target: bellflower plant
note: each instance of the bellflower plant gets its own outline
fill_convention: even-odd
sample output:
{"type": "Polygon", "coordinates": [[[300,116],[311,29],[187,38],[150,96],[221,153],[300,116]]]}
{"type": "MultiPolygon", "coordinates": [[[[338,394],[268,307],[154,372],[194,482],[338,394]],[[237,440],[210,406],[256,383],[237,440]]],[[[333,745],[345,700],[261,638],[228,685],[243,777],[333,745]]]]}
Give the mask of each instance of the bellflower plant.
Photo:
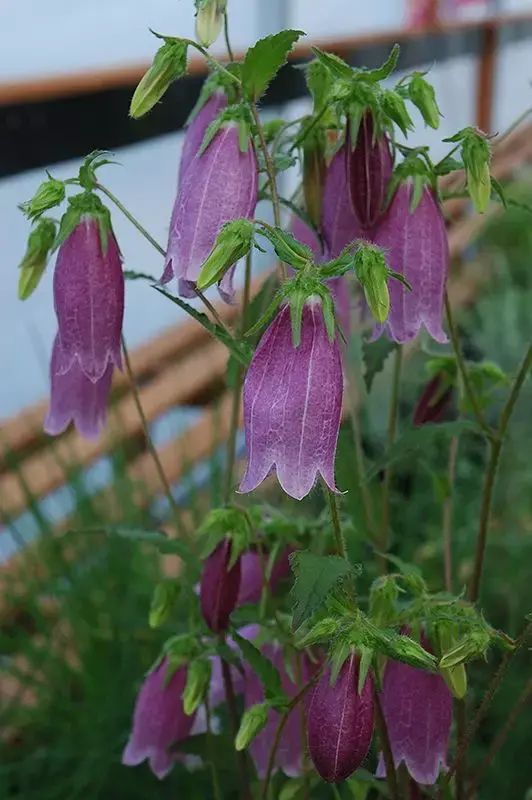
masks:
{"type": "MultiPolygon", "coordinates": [[[[304,33],[287,29],[261,39],[242,56],[232,52],[230,26],[231,0],[196,0],[196,39],[155,33],[160,46],[131,98],[130,115],[136,120],[168,100],[169,87],[187,76],[190,52],[202,57],[208,74],[186,128],[166,252],[102,181],[101,170],[113,162],[102,150],[87,155],[77,174],[63,181],[49,175],[22,209],[32,226],[20,267],[19,298],[33,296],[55,252],[54,303],[58,324],[50,364],[51,399],[44,430],[56,436],[72,422],[80,435],[96,438],[104,430],[114,368],[123,366],[124,279],[144,280],[192,317],[227,353],[226,391],[216,417],[216,447],[224,446],[218,478],[193,514],[176,502],[164,460],[151,440],[141,460],[152,458],[173,518],[150,507],[150,529],[101,526],[147,548],[178,557],[177,574],[158,576],[147,620],[152,636],[137,635],[143,658],[160,655],[140,688],[122,761],[128,767],[147,761],[155,775],[163,779],[173,768],[177,791],[187,792],[191,756],[200,772],[199,791],[217,798],[329,797],[332,783],[349,781],[339,792],[365,796],[372,770],[371,794],[398,799],[405,786],[416,797],[429,785],[436,800],[463,797],[485,779],[493,753],[479,766],[467,753],[473,728],[455,724],[453,698],[471,709],[493,661],[485,658],[490,647],[505,651],[508,660],[524,646],[529,631],[499,631],[489,622],[483,592],[484,558],[491,529],[494,488],[513,413],[532,367],[531,347],[510,376],[494,362],[470,362],[455,317],[453,293],[446,294],[450,252],[445,221],[447,174],[480,214],[505,191],[491,175],[492,138],[467,126],[444,141],[449,146],[440,162],[433,161],[432,142],[410,146],[414,107],[435,137],[441,114],[426,72],[405,74],[394,84],[398,46],[378,68],[355,67],[316,46],[304,70],[312,110],[297,120],[263,116],[260,107],[269,86],[304,33]],[[165,259],[162,281],[123,267],[106,201],[127,217],[165,259]],[[476,507],[467,507],[467,520],[452,513],[472,472],[457,461],[471,439],[487,446],[486,473],[476,507]],[[403,363],[418,348],[408,383],[428,368],[429,379],[413,409],[403,388],[403,363]],[[203,294],[216,284],[225,301],[234,301],[236,279],[244,284],[240,304],[228,318],[203,294]],[[362,297],[375,324],[373,336],[350,318],[350,290],[362,297]],[[405,508],[404,488],[419,484],[427,491],[418,525],[405,508]],[[254,252],[271,253],[271,274],[258,278],[254,252]],[[293,193],[286,197],[280,175],[289,168],[299,178],[293,193]],[[164,288],[175,277],[178,295],[201,302],[201,312],[164,288]],[[223,30],[227,60],[208,50],[223,30]],[[470,557],[465,529],[479,532],[470,557]],[[395,464],[414,452],[409,461],[399,482],[395,464]],[[385,425],[373,406],[388,410],[385,425]],[[434,648],[419,640],[422,629],[434,648]],[[483,663],[469,674],[473,659],[483,663]]],[[[145,394],[128,373],[138,411],[145,394]]],[[[493,680],[488,698],[499,688],[500,671],[493,680]]]]}

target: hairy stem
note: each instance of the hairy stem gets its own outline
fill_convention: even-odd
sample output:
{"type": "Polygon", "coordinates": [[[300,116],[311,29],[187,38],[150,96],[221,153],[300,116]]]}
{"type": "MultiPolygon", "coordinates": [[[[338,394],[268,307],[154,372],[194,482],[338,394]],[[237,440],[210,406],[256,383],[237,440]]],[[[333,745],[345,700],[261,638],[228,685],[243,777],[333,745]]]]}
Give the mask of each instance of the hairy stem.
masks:
{"type": "Polygon", "coordinates": [[[469,600],[475,604],[479,594],[491,514],[492,497],[497,475],[498,467],[504,441],[510,420],[524,382],[532,366],[532,346],[529,346],[513,385],[510,395],[502,412],[498,429],[490,440],[490,455],[486,472],[482,497],[481,509],[477,539],[474,569],[469,591],[469,600]]]}
{"type": "Polygon", "coordinates": [[[448,471],[448,495],[445,499],[443,505],[443,542],[444,564],[444,581],[446,591],[452,594],[453,590],[452,559],[452,527],[454,483],[459,442],[459,437],[457,436],[452,438],[449,450],[448,471]]]}
{"type": "Polygon", "coordinates": [[[141,423],[142,428],[146,443],[170,507],[178,532],[182,535],[188,535],[186,530],[183,525],[181,518],[181,513],[173,495],[171,487],[168,481],[158,453],[149,431],[149,425],[142,404],[134,376],[129,355],[124,336],[122,334],[122,347],[126,371],[129,380],[134,401],[141,423]]]}
{"type": "Polygon", "coordinates": [[[491,438],[492,433],[491,429],[486,420],[478,402],[477,397],[470,380],[469,374],[461,348],[449,298],[447,291],[445,294],[445,308],[448,327],[452,345],[456,358],[458,368],[469,403],[479,425],[486,434],[491,438]]]}
{"type": "Polygon", "coordinates": [[[226,47],[227,52],[229,60],[232,62],[234,61],[234,56],[230,40],[229,31],[228,13],[227,10],[224,13],[224,36],[226,47]]]}
{"type": "Polygon", "coordinates": [[[386,780],[391,800],[400,800],[399,790],[396,771],[385,719],[379,695],[376,686],[375,677],[372,678],[372,687],[375,711],[375,723],[386,771],[386,780]]]}
{"type": "MultiPolygon", "coordinates": [[[[234,468],[236,457],[236,442],[239,426],[239,415],[243,381],[244,377],[244,367],[239,363],[234,381],[229,437],[228,443],[224,492],[224,501],[226,504],[229,500],[233,483],[234,468]]],[[[252,256],[251,251],[246,257],[244,293],[242,309],[239,327],[239,333],[243,337],[246,331],[249,306],[250,302],[251,282],[252,256]]]]}
{"type": "Polygon", "coordinates": [[[336,496],[332,490],[324,483],[323,484],[325,493],[328,501],[335,540],[335,544],[338,555],[348,560],[347,548],[339,517],[336,496]]]}
{"type": "MultiPolygon", "coordinates": [[[[464,793],[466,766],[466,759],[467,753],[464,751],[464,755],[460,763],[457,764],[455,778],[455,800],[464,800],[464,793]]],[[[455,702],[455,714],[457,730],[457,741],[460,741],[464,738],[466,729],[466,708],[465,701],[456,699],[455,702]]]]}
{"type": "Polygon", "coordinates": [[[207,737],[211,773],[211,777],[214,799],[217,800],[223,800],[218,773],[216,765],[215,750],[215,744],[213,739],[212,726],[212,722],[210,706],[207,698],[205,702],[207,737]]]}
{"type": "Polygon", "coordinates": [[[371,498],[369,486],[366,480],[366,472],[365,461],[358,415],[355,399],[356,395],[355,380],[352,369],[349,369],[347,379],[347,393],[352,431],[357,465],[357,469],[366,525],[372,539],[375,537],[375,526],[374,511],[371,498]]]}
{"type": "MultiPolygon", "coordinates": [[[[380,559],[380,569],[382,573],[386,573],[387,569],[387,561],[385,557],[388,549],[389,543],[390,499],[390,490],[392,474],[392,469],[390,465],[385,469],[382,494],[381,518],[379,542],[379,547],[382,555],[380,559]]],[[[397,424],[399,401],[399,397],[402,361],[402,347],[398,345],[395,355],[392,389],[389,414],[387,442],[388,450],[394,443],[397,424]]]]}
{"type": "Polygon", "coordinates": [[[503,680],[514,657],[525,643],[532,631],[532,623],[529,623],[516,641],[514,650],[506,653],[474,717],[472,722],[459,742],[454,758],[447,772],[442,780],[434,800],[443,800],[446,788],[462,762],[471,742],[503,680]]]}

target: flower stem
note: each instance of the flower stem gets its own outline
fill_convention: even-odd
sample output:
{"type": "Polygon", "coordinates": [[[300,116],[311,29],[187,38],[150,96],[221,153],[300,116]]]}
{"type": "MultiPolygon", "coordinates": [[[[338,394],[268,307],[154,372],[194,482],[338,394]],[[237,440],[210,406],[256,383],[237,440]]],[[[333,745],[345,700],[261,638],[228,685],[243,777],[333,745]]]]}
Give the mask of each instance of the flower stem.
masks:
{"type": "Polygon", "coordinates": [[[338,554],[345,559],[348,560],[348,556],[346,543],[339,517],[336,496],[325,482],[323,484],[325,493],[328,501],[333,529],[335,540],[336,549],[338,554]]]}
{"type": "Polygon", "coordinates": [[[475,795],[485,776],[494,758],[505,742],[510,731],[521,713],[532,699],[532,678],[530,678],[522,692],[516,704],[508,716],[504,725],[493,742],[481,766],[473,778],[471,783],[468,787],[466,796],[466,800],[475,795]]]}
{"type": "MultiPolygon", "coordinates": [[[[466,729],[466,706],[464,700],[455,699],[455,713],[457,736],[457,741],[460,741],[464,738],[466,729]]],[[[464,752],[461,762],[456,765],[455,785],[455,800],[464,800],[464,788],[466,768],[466,760],[467,752],[464,752]]]]}
{"type": "Polygon", "coordinates": [[[185,535],[189,538],[181,519],[181,512],[174,498],[171,487],[168,481],[161,462],[156,448],[150,435],[148,422],[144,411],[134,376],[129,355],[124,336],[122,334],[122,346],[126,371],[130,383],[135,405],[139,416],[146,443],[153,461],[162,486],[169,503],[176,526],[180,535],[185,535]]]}
{"type": "Polygon", "coordinates": [[[374,676],[372,679],[372,688],[375,711],[375,722],[381,748],[386,771],[386,780],[388,787],[391,800],[400,800],[398,784],[396,771],[385,719],[375,681],[374,676]]]}
{"type": "Polygon", "coordinates": [[[448,471],[448,495],[445,499],[443,505],[443,521],[442,525],[443,541],[444,565],[444,581],[446,591],[452,594],[453,590],[452,561],[452,530],[453,500],[454,484],[459,441],[459,436],[454,436],[451,441],[449,450],[448,471]]]}
{"type": "Polygon", "coordinates": [[[445,308],[447,321],[452,345],[456,358],[457,364],[463,383],[464,389],[475,417],[479,425],[486,434],[491,438],[492,433],[491,429],[487,422],[481,409],[475,392],[471,383],[468,370],[464,359],[459,340],[456,326],[454,321],[449,297],[447,291],[445,294],[445,308]]]}
{"type": "Polygon", "coordinates": [[[524,382],[532,366],[532,344],[525,355],[506,404],[503,409],[497,431],[490,437],[490,455],[485,477],[477,539],[475,562],[472,579],[469,591],[469,598],[472,603],[476,602],[479,594],[491,514],[492,499],[502,448],[510,420],[524,382]]]}
{"type": "Polygon", "coordinates": [[[234,60],[234,56],[232,48],[230,41],[229,30],[228,15],[227,10],[224,13],[224,35],[227,52],[230,61],[233,62],[234,60]]]}
{"type": "Polygon", "coordinates": [[[215,800],[223,800],[218,773],[216,765],[215,752],[215,746],[213,738],[211,712],[208,698],[205,702],[207,737],[210,764],[212,785],[214,797],[215,800]]]}
{"type": "Polygon", "coordinates": [[[275,763],[275,759],[281,740],[284,729],[292,712],[303,699],[306,694],[319,679],[324,671],[324,666],[315,673],[315,674],[302,688],[294,697],[290,702],[285,712],[282,714],[277,727],[269,756],[267,769],[261,796],[261,800],[268,800],[269,794],[269,789],[275,763]]]}
{"type": "MultiPolygon", "coordinates": [[[[230,666],[222,657],[221,662],[223,683],[233,739],[236,739],[239,728],[239,718],[235,693],[230,666]]],[[[247,759],[245,751],[235,751],[240,785],[240,792],[242,800],[251,800],[250,782],[249,780],[247,759]]],[[[220,634],[220,642],[225,644],[225,634],[220,634]]]]}
{"type": "Polygon", "coordinates": [[[355,400],[356,394],[355,385],[356,387],[355,378],[352,368],[347,371],[347,393],[352,431],[357,465],[357,469],[366,525],[371,538],[375,540],[375,526],[374,511],[369,486],[366,480],[366,471],[364,454],[360,429],[358,412],[355,400]]]}
{"type": "MultiPolygon", "coordinates": [[[[386,573],[387,569],[387,561],[385,557],[389,546],[390,493],[392,473],[391,466],[388,466],[385,471],[383,484],[379,546],[382,555],[380,559],[380,568],[382,573],[386,573]]],[[[394,443],[397,424],[399,403],[400,384],[402,364],[402,347],[398,346],[396,350],[395,357],[389,415],[387,442],[388,450],[394,443]]]]}
{"type": "MultiPolygon", "coordinates": [[[[96,188],[108,197],[147,241],[151,244],[158,253],[164,257],[166,256],[166,252],[162,246],[158,243],[144,227],[125,207],[111,191],[101,184],[97,184],[96,188]]],[[[228,330],[216,309],[203,293],[202,291],[195,287],[194,291],[201,301],[210,312],[218,326],[224,330],[229,337],[230,335],[228,330]]]]}
{"type": "MultiPolygon", "coordinates": [[[[236,442],[239,426],[238,424],[244,372],[243,366],[240,363],[237,368],[234,383],[229,434],[227,449],[226,469],[224,491],[224,503],[228,502],[230,497],[233,484],[233,476],[236,457],[236,442]]],[[[239,329],[240,335],[243,337],[246,330],[248,313],[250,301],[251,287],[252,255],[250,251],[246,257],[244,292],[242,308],[239,329]]]]}
{"type": "Polygon", "coordinates": [[[525,643],[532,631],[532,623],[529,623],[516,641],[514,650],[506,653],[490,685],[487,690],[471,724],[459,742],[454,758],[447,772],[442,780],[434,800],[443,800],[446,789],[462,761],[476,732],[504,678],[512,660],[525,643]]]}

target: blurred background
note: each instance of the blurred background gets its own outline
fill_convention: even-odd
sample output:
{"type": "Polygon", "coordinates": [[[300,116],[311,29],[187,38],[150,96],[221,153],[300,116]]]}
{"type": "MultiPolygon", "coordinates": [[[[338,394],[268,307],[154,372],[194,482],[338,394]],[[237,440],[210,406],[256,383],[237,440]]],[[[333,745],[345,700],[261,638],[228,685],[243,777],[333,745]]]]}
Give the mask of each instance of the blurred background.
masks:
{"type": "MultiPolygon", "coordinates": [[[[17,303],[18,268],[29,229],[16,204],[30,198],[48,169],[57,179],[76,175],[80,159],[93,149],[112,149],[120,166],[106,166],[99,177],[163,246],[166,242],[185,122],[198,94],[205,73],[193,57],[190,77],[175,85],[151,115],[137,122],[127,118],[130,96],[158,46],[148,28],[170,35],[194,36],[193,0],[94,0],[88,5],[55,0],[0,0],[0,421],[0,798],[83,798],[209,796],[208,776],[179,769],[162,785],[143,766],[133,771],[120,765],[136,688],[165,636],[146,626],[151,589],[161,571],[173,574],[178,565],[121,535],[101,536],[104,524],[161,529],[169,514],[126,381],[116,383],[109,430],[98,444],[85,443],[69,432],[53,444],[41,434],[48,386],[48,361],[55,329],[51,268],[29,301],[17,303]],[[72,530],[91,527],[97,533],[77,535],[72,530]]],[[[443,116],[440,131],[425,130],[418,116],[410,144],[428,143],[436,159],[447,151],[440,140],[473,123],[490,134],[503,133],[532,105],[532,0],[378,0],[364,4],[346,0],[229,0],[231,43],[238,54],[258,38],[289,26],[308,32],[296,62],[309,58],[308,41],[333,50],[355,65],[380,65],[396,40],[401,44],[398,79],[404,71],[429,69],[443,116]]],[[[196,525],[204,509],[220,498],[221,449],[227,433],[226,356],[186,322],[179,308],[138,280],[127,284],[125,333],[153,437],[183,513],[183,525],[196,525]]],[[[454,261],[452,284],[468,358],[489,359],[514,372],[530,336],[532,226],[527,212],[517,208],[478,223],[466,203],[449,210],[449,233],[454,261]]],[[[532,536],[532,472],[527,445],[532,432],[529,385],[518,408],[499,484],[485,601],[493,622],[515,633],[531,601],[527,572],[532,536]]],[[[440,507],[435,480],[422,464],[411,462],[400,472],[394,494],[395,551],[423,565],[437,586],[441,576],[440,507]]],[[[472,442],[461,446],[455,484],[461,500],[453,522],[457,585],[468,578],[484,455],[472,442]]],[[[511,748],[503,749],[481,798],[523,798],[532,781],[527,714],[516,727],[511,748]]],[[[532,134],[525,120],[497,160],[498,175],[514,198],[531,203],[532,134]]],[[[270,87],[262,113],[297,118],[308,108],[302,72],[285,67],[270,87]]],[[[377,456],[384,448],[390,377],[385,368],[361,414],[366,453],[377,456]]],[[[127,269],[160,276],[162,259],[114,209],[113,222],[127,269]]],[[[482,759],[531,665],[523,662],[494,706],[474,755],[482,759]]],[[[426,379],[423,354],[409,358],[401,404],[401,422],[407,427],[418,392],[426,379]]],[[[358,495],[349,440],[342,438],[339,469],[349,493],[345,510],[356,518],[358,495]]],[[[447,471],[448,454],[437,448],[426,457],[436,474],[447,471]]],[[[271,255],[257,258],[257,275],[272,265],[271,255]]],[[[281,178],[290,192],[298,177],[289,171],[281,178]]],[[[501,399],[496,391],[489,413],[497,414],[501,399]]],[[[476,692],[480,695],[485,677],[480,665],[476,692]]],[[[352,541],[364,561],[363,541],[352,541]]],[[[303,509],[314,514],[314,499],[303,509]]],[[[227,797],[235,792],[228,776],[227,797]]],[[[212,50],[222,54],[221,41],[212,50]]]]}

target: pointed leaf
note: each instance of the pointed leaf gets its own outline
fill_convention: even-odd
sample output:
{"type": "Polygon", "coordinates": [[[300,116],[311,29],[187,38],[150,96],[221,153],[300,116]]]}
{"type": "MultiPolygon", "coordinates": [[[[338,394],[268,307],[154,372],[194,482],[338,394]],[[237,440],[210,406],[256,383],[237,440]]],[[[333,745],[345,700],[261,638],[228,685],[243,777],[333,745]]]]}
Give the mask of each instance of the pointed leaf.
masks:
{"type": "Polygon", "coordinates": [[[231,636],[240,649],[243,658],[249,665],[255,674],[259,677],[264,689],[265,695],[267,699],[280,698],[284,697],[284,692],[282,688],[281,679],[279,672],[269,659],[265,656],[248,640],[239,635],[237,631],[233,629],[231,636]]]}
{"type": "Polygon", "coordinates": [[[331,592],[349,578],[354,578],[357,574],[355,567],[342,557],[334,555],[326,556],[319,556],[307,551],[300,551],[291,554],[290,560],[295,579],[290,595],[293,603],[293,622],[296,629],[300,627],[324,602],[331,592]]]}
{"type": "Polygon", "coordinates": [[[287,59],[288,54],[297,40],[305,34],[299,30],[284,30],[278,33],[268,36],[260,40],[251,48],[247,51],[242,70],[242,79],[244,93],[249,100],[253,102],[259,99],[272,79],[287,59]]]}
{"type": "Polygon", "coordinates": [[[383,335],[377,341],[370,342],[364,339],[362,344],[362,348],[364,368],[363,376],[367,391],[370,394],[374,379],[383,369],[386,361],[391,354],[397,347],[396,343],[389,340],[383,335]]]}

